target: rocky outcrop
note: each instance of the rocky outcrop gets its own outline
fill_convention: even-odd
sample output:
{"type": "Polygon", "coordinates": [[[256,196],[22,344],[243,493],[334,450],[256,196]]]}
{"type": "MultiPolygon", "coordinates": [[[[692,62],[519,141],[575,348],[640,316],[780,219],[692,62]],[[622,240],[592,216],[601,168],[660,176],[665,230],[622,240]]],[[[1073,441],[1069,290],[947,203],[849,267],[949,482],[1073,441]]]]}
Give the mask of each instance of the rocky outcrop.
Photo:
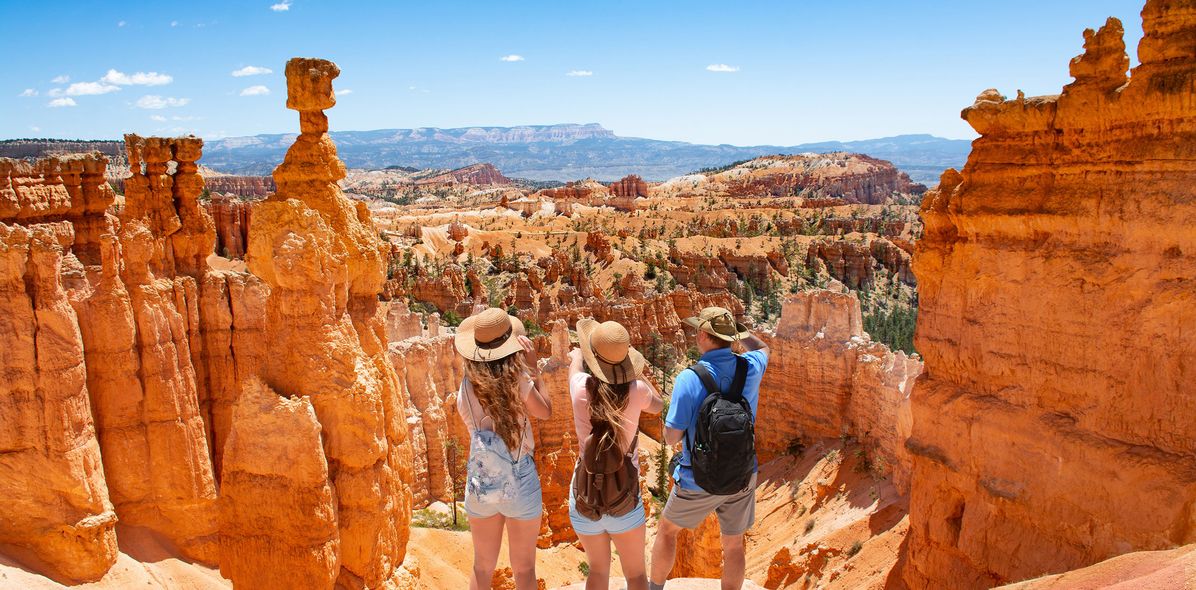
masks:
{"type": "Polygon", "coordinates": [[[1196,352],[1194,300],[1196,189],[1191,137],[1196,125],[1196,7],[1189,1],[1148,0],[1142,14],[1145,34],[1138,48],[1139,64],[1128,78],[1121,23],[1112,18],[1099,32],[1085,31],[1085,52],[1071,63],[1074,80],[1059,96],[1008,99],[988,90],[962,115],[980,135],[962,173],[948,171],[921,207],[926,230],[914,259],[921,304],[916,342],[926,367],[915,388],[913,433],[906,446],[914,454],[908,562],[903,576],[912,588],[981,588],[1081,567],[1130,551],[1165,549],[1196,541],[1196,411],[1191,403],[1196,352]]]}
{"type": "Polygon", "coordinates": [[[648,185],[640,176],[632,174],[625,177],[609,185],[608,187],[612,195],[618,197],[629,197],[631,198],[648,196],[648,185]]]}
{"type": "Polygon", "coordinates": [[[207,209],[214,221],[216,236],[215,253],[229,259],[243,259],[245,254],[249,231],[252,207],[252,202],[240,200],[226,195],[214,194],[207,205],[207,209]]]}
{"type": "Polygon", "coordinates": [[[415,184],[421,186],[449,186],[461,184],[475,186],[504,186],[512,184],[511,180],[503,175],[496,167],[488,163],[479,163],[445,172],[417,180],[415,184]]]}
{"type": "Polygon", "coordinates": [[[709,182],[721,186],[731,196],[750,197],[770,196],[775,197],[798,196],[809,199],[837,198],[847,203],[880,204],[891,202],[895,195],[917,195],[926,191],[926,187],[911,181],[908,175],[900,171],[889,162],[864,155],[840,153],[808,154],[785,156],[767,156],[751,160],[709,177],[709,182]]]}
{"type": "Polygon", "coordinates": [[[267,196],[277,189],[273,177],[267,176],[210,175],[206,175],[205,180],[206,187],[212,194],[214,198],[217,194],[245,199],[259,199],[267,196]]]}
{"type": "MultiPolygon", "coordinates": [[[[260,370],[264,383],[280,395],[309,398],[320,426],[322,445],[335,498],[340,557],[336,585],[377,588],[399,579],[411,510],[412,454],[397,377],[387,355],[384,317],[378,299],[385,277],[385,248],[374,228],[364,203],[349,201],[336,184],[346,173],[328,133],[328,119],[322,111],[335,105],[331,82],[340,72],[333,62],[295,57],[287,63],[288,108],[299,111],[301,133],[274,174],[278,192],[255,205],[247,258],[248,268],[271,288],[266,307],[266,351],[260,370]]],[[[260,564],[262,568],[285,569],[286,562],[260,564]]]]}
{"type": "Polygon", "coordinates": [[[71,222],[75,239],[70,249],[77,259],[85,264],[98,264],[100,257],[100,236],[110,230],[110,222],[104,211],[113,203],[115,194],[104,178],[108,158],[97,153],[57,156],[29,162],[0,158],[0,223],[32,224],[66,220],[71,222]]]}
{"type": "Polygon", "coordinates": [[[29,226],[0,224],[0,391],[0,492],[6,500],[0,503],[0,547],[15,557],[39,565],[46,574],[67,583],[99,579],[117,559],[116,516],[111,503],[90,407],[82,335],[60,278],[66,250],[75,239],[69,222],[56,222],[29,226]]]}
{"type": "Polygon", "coordinates": [[[195,137],[175,138],[143,138],[129,133],[125,136],[131,173],[125,184],[126,205],[121,214],[122,219],[142,220],[154,241],[154,252],[150,259],[151,271],[160,276],[170,276],[178,273],[196,277],[206,269],[206,259],[213,251],[215,239],[212,219],[205,209],[200,207],[198,199],[204,187],[204,179],[198,175],[196,161],[200,158],[203,141],[195,137]],[[171,163],[176,171],[172,174],[167,174],[171,163]]]}
{"type": "Polygon", "coordinates": [[[341,557],[337,504],[321,439],[321,425],[309,398],[280,397],[255,378],[249,381],[236,405],[232,429],[226,447],[220,504],[221,552],[221,573],[239,588],[332,588],[337,579],[341,557]]]}
{"type": "Polygon", "coordinates": [[[874,282],[873,256],[868,243],[861,238],[857,239],[821,239],[810,243],[807,252],[806,265],[815,269],[825,268],[826,272],[853,290],[868,290],[874,282]]]}
{"type": "Polygon", "coordinates": [[[871,342],[863,331],[859,301],[854,294],[829,291],[809,291],[788,296],[776,329],[768,340],[771,350],[769,366],[762,382],[757,431],[758,454],[763,463],[791,451],[793,441],[805,445],[822,438],[851,437],[858,440],[874,464],[887,474],[891,473],[898,490],[908,491],[911,460],[904,446],[910,430],[910,395],[915,379],[922,370],[922,363],[900,351],[894,352],[882,344],[871,342]]]}

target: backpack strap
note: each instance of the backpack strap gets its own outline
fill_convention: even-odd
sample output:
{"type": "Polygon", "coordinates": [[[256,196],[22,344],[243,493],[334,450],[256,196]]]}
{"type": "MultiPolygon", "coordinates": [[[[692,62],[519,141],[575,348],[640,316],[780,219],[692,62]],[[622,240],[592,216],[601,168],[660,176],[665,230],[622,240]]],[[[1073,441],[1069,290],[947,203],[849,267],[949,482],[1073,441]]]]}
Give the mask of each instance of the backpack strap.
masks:
{"type": "Polygon", "coordinates": [[[748,361],[742,356],[736,354],[736,368],[732,383],[729,391],[722,396],[729,401],[737,402],[741,399],[745,386],[748,369],[748,361]]]}
{"type": "Polygon", "coordinates": [[[700,363],[695,363],[688,368],[698,376],[706,391],[707,395],[717,394],[721,393],[721,389],[708,369],[700,363]]]}

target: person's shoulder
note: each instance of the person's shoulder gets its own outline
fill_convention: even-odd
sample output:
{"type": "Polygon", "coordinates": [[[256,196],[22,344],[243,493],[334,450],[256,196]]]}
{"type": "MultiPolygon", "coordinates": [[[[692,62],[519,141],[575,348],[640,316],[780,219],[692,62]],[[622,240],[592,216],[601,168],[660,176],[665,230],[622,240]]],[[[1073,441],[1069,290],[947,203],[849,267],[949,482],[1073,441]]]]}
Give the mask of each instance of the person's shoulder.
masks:
{"type": "Polygon", "coordinates": [[[688,367],[677,374],[674,382],[673,397],[677,397],[681,393],[687,393],[694,391],[701,386],[700,380],[698,375],[688,367]]]}
{"type": "Polygon", "coordinates": [[[750,367],[758,372],[763,372],[767,367],[769,360],[769,355],[767,349],[761,349],[747,352],[742,355],[749,363],[750,367]]]}

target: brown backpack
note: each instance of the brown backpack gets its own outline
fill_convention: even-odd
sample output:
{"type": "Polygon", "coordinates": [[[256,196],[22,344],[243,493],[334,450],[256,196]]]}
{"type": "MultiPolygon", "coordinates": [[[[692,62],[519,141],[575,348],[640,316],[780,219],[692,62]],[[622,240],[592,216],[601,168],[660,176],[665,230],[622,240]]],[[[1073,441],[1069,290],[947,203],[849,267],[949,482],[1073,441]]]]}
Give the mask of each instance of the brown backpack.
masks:
{"type": "Polygon", "coordinates": [[[577,512],[591,520],[598,520],[602,515],[623,516],[635,509],[639,501],[640,488],[635,453],[623,452],[618,445],[601,445],[601,429],[609,428],[608,424],[591,421],[592,431],[583,444],[581,456],[576,466],[573,481],[573,491],[577,512]]]}

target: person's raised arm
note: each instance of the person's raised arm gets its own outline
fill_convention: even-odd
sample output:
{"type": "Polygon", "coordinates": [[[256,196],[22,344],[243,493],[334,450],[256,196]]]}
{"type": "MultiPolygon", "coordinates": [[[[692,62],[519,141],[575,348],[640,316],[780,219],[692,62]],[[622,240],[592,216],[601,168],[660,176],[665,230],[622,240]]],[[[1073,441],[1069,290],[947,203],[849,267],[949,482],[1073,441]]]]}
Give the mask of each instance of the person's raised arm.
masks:
{"type": "Polygon", "coordinates": [[[740,340],[746,350],[750,352],[760,350],[767,356],[770,351],[769,346],[762,340],[753,334],[749,334],[748,336],[740,340]]]}
{"type": "Polygon", "coordinates": [[[643,412],[650,414],[658,414],[662,411],[664,406],[662,397],[651,382],[641,376],[639,380],[647,390],[648,396],[648,403],[643,412]]]}
{"type": "Polygon", "coordinates": [[[538,361],[534,345],[531,340],[524,336],[518,336],[520,342],[523,347],[524,360],[528,370],[528,374],[532,381],[531,390],[525,400],[525,406],[529,414],[535,418],[544,419],[550,418],[552,411],[550,398],[544,390],[542,384],[538,361]]]}

